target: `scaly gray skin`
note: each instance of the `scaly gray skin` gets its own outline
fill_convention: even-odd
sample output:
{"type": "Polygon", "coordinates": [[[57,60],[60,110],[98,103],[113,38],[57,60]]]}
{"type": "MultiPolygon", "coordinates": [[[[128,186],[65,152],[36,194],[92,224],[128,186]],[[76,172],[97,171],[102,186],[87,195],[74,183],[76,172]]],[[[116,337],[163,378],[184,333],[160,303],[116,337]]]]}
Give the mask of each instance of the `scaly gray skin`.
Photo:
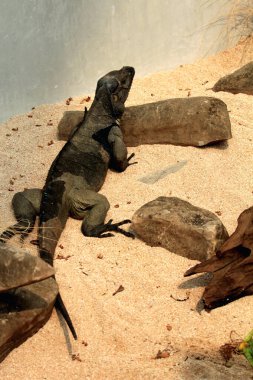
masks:
{"type": "MultiPolygon", "coordinates": [[[[106,197],[98,193],[104,182],[109,167],[120,172],[124,171],[129,165],[129,161],[133,156],[127,157],[127,149],[123,141],[123,136],[117,121],[123,115],[125,102],[129,93],[135,72],[132,67],[124,67],[120,70],[110,72],[98,81],[94,100],[88,113],[86,113],[83,121],[74,132],[70,139],[61,150],[51,166],[43,190],[37,189],[31,189],[15,194],[12,204],[17,221],[15,225],[10,227],[0,235],[0,241],[5,241],[10,238],[16,233],[20,233],[23,238],[32,230],[37,215],[40,218],[38,240],[40,257],[53,266],[53,259],[56,246],[69,216],[83,220],[81,229],[84,236],[99,237],[107,237],[112,236],[112,231],[118,232],[127,236],[134,237],[131,233],[125,231],[119,227],[131,221],[126,219],[118,223],[105,222],[105,218],[110,205],[106,197]]],[[[60,310],[75,338],[77,338],[74,328],[59,293],[55,305],[60,310]]]]}

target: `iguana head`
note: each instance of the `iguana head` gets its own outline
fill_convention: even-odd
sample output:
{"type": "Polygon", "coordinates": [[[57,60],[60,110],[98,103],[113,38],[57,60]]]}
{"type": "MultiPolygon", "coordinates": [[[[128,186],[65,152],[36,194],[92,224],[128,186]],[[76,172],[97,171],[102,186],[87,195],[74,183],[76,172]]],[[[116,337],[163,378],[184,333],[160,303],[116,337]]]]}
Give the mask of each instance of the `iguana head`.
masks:
{"type": "Polygon", "coordinates": [[[119,70],[115,70],[110,72],[98,80],[97,85],[96,91],[95,98],[103,103],[105,109],[111,112],[115,118],[121,117],[124,111],[124,104],[128,96],[132,83],[135,73],[134,68],[129,66],[125,66],[119,70]]]}

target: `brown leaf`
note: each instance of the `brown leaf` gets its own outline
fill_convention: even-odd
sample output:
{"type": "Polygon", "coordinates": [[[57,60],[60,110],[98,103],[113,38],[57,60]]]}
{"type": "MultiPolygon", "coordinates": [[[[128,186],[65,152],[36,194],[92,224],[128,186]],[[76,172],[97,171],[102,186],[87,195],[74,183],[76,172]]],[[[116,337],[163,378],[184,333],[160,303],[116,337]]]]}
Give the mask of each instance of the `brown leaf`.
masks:
{"type": "Polygon", "coordinates": [[[158,351],[155,357],[155,359],[161,359],[170,357],[170,353],[168,349],[164,349],[164,350],[161,351],[161,350],[158,351]]]}
{"type": "Polygon", "coordinates": [[[80,101],[80,104],[83,104],[84,102],[88,102],[92,99],[90,98],[92,97],[88,96],[84,98],[80,101]]]}
{"type": "Polygon", "coordinates": [[[69,255],[65,256],[61,254],[58,254],[56,257],[56,259],[64,260],[68,260],[71,256],[72,258],[72,255],[69,255]]]}
{"type": "Polygon", "coordinates": [[[114,296],[118,293],[123,291],[125,289],[121,284],[118,289],[112,294],[114,296]]]}
{"type": "Polygon", "coordinates": [[[82,362],[81,358],[80,357],[79,353],[75,354],[72,354],[72,359],[73,361],[76,360],[80,362],[82,362]]]}
{"type": "Polygon", "coordinates": [[[66,105],[69,105],[72,100],[73,102],[73,98],[71,97],[70,97],[66,100],[66,105]]]}
{"type": "Polygon", "coordinates": [[[222,357],[226,362],[229,361],[236,352],[236,350],[237,344],[230,343],[226,343],[219,348],[219,352],[222,357]]]}

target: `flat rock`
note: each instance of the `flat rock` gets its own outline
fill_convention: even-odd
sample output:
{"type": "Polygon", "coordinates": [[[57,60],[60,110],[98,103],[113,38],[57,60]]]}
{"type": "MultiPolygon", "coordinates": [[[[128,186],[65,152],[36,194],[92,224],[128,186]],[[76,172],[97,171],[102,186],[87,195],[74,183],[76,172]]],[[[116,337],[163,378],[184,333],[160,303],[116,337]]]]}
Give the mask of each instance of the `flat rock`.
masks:
{"type": "Polygon", "coordinates": [[[183,379],[192,380],[233,380],[241,378],[246,379],[252,379],[252,367],[242,360],[238,363],[233,363],[232,361],[231,367],[227,364],[223,363],[218,359],[215,358],[214,360],[206,358],[202,358],[201,353],[197,359],[190,357],[182,363],[181,370],[184,375],[183,379]]]}
{"type": "Polygon", "coordinates": [[[229,92],[235,94],[242,93],[250,95],[253,95],[253,61],[252,61],[242,67],[231,74],[225,76],[218,80],[214,86],[213,91],[217,92],[222,91],[229,92]]]}
{"type": "MultiPolygon", "coordinates": [[[[121,120],[121,126],[126,145],[130,147],[145,144],[167,144],[191,146],[203,146],[212,143],[229,139],[232,137],[231,130],[231,125],[226,104],[219,99],[211,97],[202,97],[178,98],[135,106],[127,107],[121,120]]],[[[58,126],[58,138],[66,141],[78,124],[82,121],[84,114],[82,111],[66,111],[58,126]]]]}
{"type": "Polygon", "coordinates": [[[212,256],[221,246],[228,237],[228,234],[224,226],[217,216],[210,211],[194,206],[188,202],[175,197],[158,197],[158,198],[144,205],[136,211],[132,218],[132,223],[131,228],[137,236],[151,246],[161,246],[177,254],[193,260],[203,261],[212,256]]]}

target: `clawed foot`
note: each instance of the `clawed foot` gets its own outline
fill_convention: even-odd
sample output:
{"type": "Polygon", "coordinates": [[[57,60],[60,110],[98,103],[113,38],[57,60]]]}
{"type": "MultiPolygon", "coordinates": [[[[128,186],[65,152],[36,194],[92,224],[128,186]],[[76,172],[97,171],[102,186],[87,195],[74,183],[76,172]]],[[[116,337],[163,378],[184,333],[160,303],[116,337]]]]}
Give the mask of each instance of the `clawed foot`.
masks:
{"type": "Polygon", "coordinates": [[[97,236],[100,238],[110,237],[115,236],[111,233],[106,233],[104,232],[111,231],[112,231],[120,233],[124,235],[125,236],[130,237],[134,239],[135,237],[133,233],[126,231],[120,228],[119,226],[131,223],[131,220],[127,219],[117,223],[112,223],[112,219],[110,220],[102,226],[100,234],[97,236]]]}
{"type": "Polygon", "coordinates": [[[128,166],[135,164],[139,163],[138,162],[134,162],[130,163],[129,162],[135,155],[135,153],[133,153],[127,158],[128,164],[128,166]]]}

